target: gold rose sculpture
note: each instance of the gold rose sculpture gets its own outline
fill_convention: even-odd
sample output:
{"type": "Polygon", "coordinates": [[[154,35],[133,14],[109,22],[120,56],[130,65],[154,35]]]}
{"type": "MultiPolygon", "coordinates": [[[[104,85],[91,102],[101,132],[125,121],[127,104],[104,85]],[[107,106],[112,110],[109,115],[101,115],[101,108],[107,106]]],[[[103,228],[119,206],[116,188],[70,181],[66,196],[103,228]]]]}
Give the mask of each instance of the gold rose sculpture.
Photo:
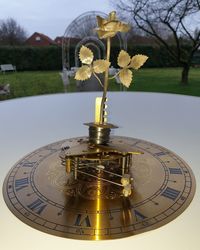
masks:
{"type": "MultiPolygon", "coordinates": [[[[109,14],[108,19],[105,19],[99,16],[97,18],[98,27],[96,31],[100,39],[107,39],[107,53],[106,59],[98,60],[94,60],[94,55],[92,51],[88,48],[84,46],[81,47],[79,54],[79,58],[83,65],[78,70],[75,75],[75,79],[83,81],[89,79],[93,75],[96,77],[100,84],[103,88],[103,93],[100,114],[100,124],[103,124],[103,112],[104,104],[107,98],[107,93],[109,81],[109,70],[110,64],[111,38],[115,36],[119,32],[128,32],[130,28],[129,25],[118,20],[115,11],[114,11],[109,14]],[[97,74],[101,74],[104,73],[104,82],[101,81],[97,74]]],[[[138,54],[132,57],[125,51],[121,50],[119,54],[117,59],[117,63],[120,68],[116,75],[112,79],[119,75],[120,82],[128,88],[132,82],[133,78],[133,74],[132,70],[137,70],[145,63],[148,58],[147,56],[138,54]]]]}

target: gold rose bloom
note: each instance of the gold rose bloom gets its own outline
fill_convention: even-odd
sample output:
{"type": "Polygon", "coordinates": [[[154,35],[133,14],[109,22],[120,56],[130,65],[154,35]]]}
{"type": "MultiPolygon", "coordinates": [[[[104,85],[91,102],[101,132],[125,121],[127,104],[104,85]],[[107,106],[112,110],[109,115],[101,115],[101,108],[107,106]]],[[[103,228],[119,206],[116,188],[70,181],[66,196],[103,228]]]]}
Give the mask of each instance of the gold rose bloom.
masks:
{"type": "Polygon", "coordinates": [[[106,38],[110,38],[115,36],[117,32],[128,32],[130,28],[130,26],[129,25],[119,21],[118,19],[117,21],[116,12],[114,11],[110,13],[108,19],[105,19],[99,16],[97,16],[98,27],[96,30],[100,39],[106,38]]]}

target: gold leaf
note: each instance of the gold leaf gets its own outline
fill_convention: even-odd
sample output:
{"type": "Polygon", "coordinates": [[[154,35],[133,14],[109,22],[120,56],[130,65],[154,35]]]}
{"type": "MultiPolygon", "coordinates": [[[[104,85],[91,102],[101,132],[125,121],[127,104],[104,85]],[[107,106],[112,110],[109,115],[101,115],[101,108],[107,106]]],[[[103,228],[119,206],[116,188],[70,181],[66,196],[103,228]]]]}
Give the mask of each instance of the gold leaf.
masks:
{"type": "Polygon", "coordinates": [[[129,55],[126,51],[122,50],[121,50],[118,57],[118,65],[123,68],[127,66],[128,66],[129,62],[130,64],[131,59],[129,55]]]}
{"type": "Polygon", "coordinates": [[[96,60],[95,62],[94,60],[93,68],[94,72],[98,74],[101,73],[105,72],[109,67],[110,66],[110,62],[106,60],[96,60]]]}
{"type": "Polygon", "coordinates": [[[88,48],[86,46],[82,46],[79,53],[79,57],[81,61],[83,64],[87,64],[90,65],[92,63],[94,56],[93,52],[88,48]]]}
{"type": "Polygon", "coordinates": [[[132,81],[133,75],[131,70],[127,69],[122,69],[119,74],[119,78],[122,84],[128,88],[130,85],[132,81]]]}
{"type": "Polygon", "coordinates": [[[138,55],[133,56],[131,60],[131,66],[132,68],[137,70],[138,69],[142,66],[143,66],[143,64],[147,61],[148,57],[147,56],[138,54],[138,55]]]}
{"type": "Polygon", "coordinates": [[[92,74],[92,71],[90,67],[86,65],[85,65],[80,68],[78,70],[75,75],[75,79],[77,80],[81,80],[82,81],[86,80],[90,78],[92,74]]]}

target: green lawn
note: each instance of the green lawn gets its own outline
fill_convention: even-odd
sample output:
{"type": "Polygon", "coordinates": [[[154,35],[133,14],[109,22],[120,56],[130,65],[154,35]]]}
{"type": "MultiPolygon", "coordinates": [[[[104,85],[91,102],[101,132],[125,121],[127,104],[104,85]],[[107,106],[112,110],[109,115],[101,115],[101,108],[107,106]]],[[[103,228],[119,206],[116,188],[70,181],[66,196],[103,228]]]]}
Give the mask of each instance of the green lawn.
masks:
{"type": "Polygon", "coordinates": [[[8,98],[8,99],[13,98],[28,96],[38,95],[52,93],[56,93],[63,92],[63,86],[59,73],[54,71],[50,72],[43,72],[35,71],[37,72],[32,71],[34,72],[20,72],[12,73],[12,72],[4,74],[0,74],[0,84],[5,84],[9,83],[11,92],[9,96],[5,97],[6,96],[0,96],[0,100],[8,98]]]}
{"type": "MultiPolygon", "coordinates": [[[[180,82],[181,69],[177,68],[161,68],[157,69],[142,69],[135,73],[133,83],[127,91],[137,91],[158,92],[173,93],[189,95],[200,96],[200,68],[191,69],[190,73],[189,84],[188,86],[182,86],[178,83],[180,82]]],[[[63,84],[60,76],[58,71],[45,72],[35,71],[37,72],[20,72],[12,73],[0,74],[0,85],[10,83],[11,92],[9,96],[0,96],[0,100],[2,100],[26,96],[39,95],[43,94],[58,93],[64,92],[63,84]]],[[[119,91],[122,89],[113,79],[110,83],[110,91],[119,91]]],[[[72,92],[76,91],[75,82],[73,79],[67,89],[68,92],[72,92]]]]}
{"type": "Polygon", "coordinates": [[[179,68],[169,68],[171,69],[163,68],[165,69],[160,68],[158,69],[146,69],[136,72],[134,84],[128,89],[131,91],[144,91],[170,93],[182,94],[196,96],[200,96],[200,68],[193,68],[190,70],[189,79],[189,85],[187,86],[181,86],[180,83],[181,73],[181,69],[179,68]]]}

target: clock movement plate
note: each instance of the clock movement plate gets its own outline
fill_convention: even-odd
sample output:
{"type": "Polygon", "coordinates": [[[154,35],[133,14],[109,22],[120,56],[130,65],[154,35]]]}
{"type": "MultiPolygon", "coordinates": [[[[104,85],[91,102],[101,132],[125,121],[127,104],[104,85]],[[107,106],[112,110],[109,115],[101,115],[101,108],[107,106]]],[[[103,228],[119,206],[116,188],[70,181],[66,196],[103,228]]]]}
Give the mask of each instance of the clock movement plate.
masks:
{"type": "Polygon", "coordinates": [[[130,197],[123,197],[118,187],[104,182],[95,180],[90,177],[82,177],[75,182],[70,180],[70,175],[67,175],[59,157],[60,151],[63,143],[69,147],[79,144],[80,140],[88,139],[85,137],[70,139],[56,142],[38,149],[26,156],[13,166],[5,179],[3,189],[3,193],[6,204],[13,214],[19,218],[20,220],[34,228],[50,234],[68,238],[88,240],[115,239],[142,233],[159,227],[173,220],[185,210],[192,200],[195,192],[195,178],[189,166],[178,156],[167,149],[152,143],[133,138],[113,136],[111,139],[113,143],[129,144],[135,150],[143,151],[145,154],[138,155],[134,155],[131,169],[131,173],[133,177],[133,191],[130,197]]]}

